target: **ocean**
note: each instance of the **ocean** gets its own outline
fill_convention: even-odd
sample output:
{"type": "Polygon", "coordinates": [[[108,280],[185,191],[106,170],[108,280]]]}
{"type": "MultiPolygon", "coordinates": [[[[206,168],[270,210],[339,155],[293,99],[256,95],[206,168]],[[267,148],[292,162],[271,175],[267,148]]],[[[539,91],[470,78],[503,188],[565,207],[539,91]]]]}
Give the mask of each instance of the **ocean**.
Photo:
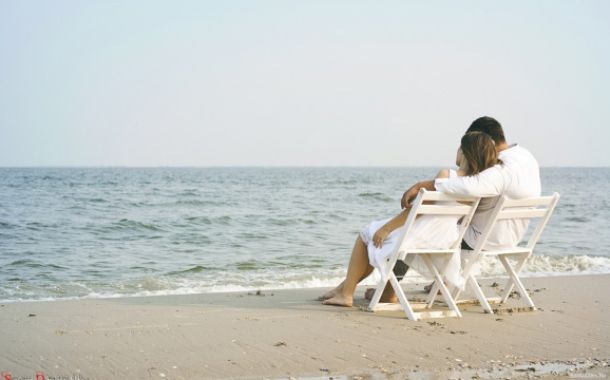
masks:
{"type": "MultiPolygon", "coordinates": [[[[78,298],[136,296],[332,286],[337,284],[345,273],[352,246],[360,228],[370,221],[391,216],[400,211],[400,199],[405,189],[414,182],[433,177],[436,168],[300,168],[0,168],[0,302],[78,298]]],[[[610,168],[542,168],[543,194],[561,193],[561,200],[525,270],[525,276],[567,275],[610,273],[610,191],[610,168]]],[[[502,272],[494,261],[483,265],[483,276],[494,276],[502,272]]],[[[421,277],[410,273],[406,281],[423,281],[421,277]]]]}

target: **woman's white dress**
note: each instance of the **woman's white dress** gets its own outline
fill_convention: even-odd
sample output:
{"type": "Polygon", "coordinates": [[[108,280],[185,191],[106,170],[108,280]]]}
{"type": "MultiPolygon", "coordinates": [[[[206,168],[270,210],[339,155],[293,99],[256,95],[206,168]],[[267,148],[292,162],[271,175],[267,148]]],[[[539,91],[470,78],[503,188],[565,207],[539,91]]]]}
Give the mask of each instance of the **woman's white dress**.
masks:
{"type": "MultiPolygon", "coordinates": [[[[443,249],[448,248],[459,238],[458,224],[459,216],[448,216],[422,215],[414,221],[408,235],[404,237],[399,249],[403,252],[410,248],[430,248],[443,249]]],[[[381,248],[374,247],[372,239],[377,230],[387,223],[391,218],[372,222],[361,230],[360,236],[368,248],[369,263],[382,273],[386,273],[389,259],[405,230],[404,226],[393,231],[386,237],[381,248]]],[[[452,256],[445,271],[445,279],[447,283],[462,289],[464,285],[460,272],[461,268],[459,253],[452,256]]],[[[407,255],[404,262],[425,277],[434,278],[419,256],[407,255]]],[[[450,177],[457,176],[455,170],[450,170],[450,177]]],[[[442,204],[447,204],[447,202],[438,202],[442,204]]],[[[435,261],[441,259],[432,259],[435,261]]]]}

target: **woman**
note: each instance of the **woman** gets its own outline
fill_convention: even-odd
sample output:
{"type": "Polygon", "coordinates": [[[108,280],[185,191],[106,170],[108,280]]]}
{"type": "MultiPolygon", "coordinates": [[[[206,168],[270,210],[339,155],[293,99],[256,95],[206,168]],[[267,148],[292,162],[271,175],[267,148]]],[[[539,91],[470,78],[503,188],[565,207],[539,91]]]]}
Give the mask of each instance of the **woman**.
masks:
{"type": "MultiPolygon", "coordinates": [[[[322,296],[323,303],[328,305],[347,306],[353,306],[353,297],[357,284],[367,277],[380,262],[391,253],[401,234],[399,230],[405,223],[410,210],[408,207],[392,219],[372,222],[363,229],[357,239],[352,251],[345,280],[335,288],[322,296]]],[[[458,171],[444,169],[438,173],[437,178],[446,178],[453,175],[464,176],[472,176],[499,163],[494,142],[488,135],[481,132],[471,132],[464,135],[461,140],[461,145],[456,158],[456,162],[459,166],[458,171]]],[[[433,243],[443,245],[442,249],[448,247],[457,239],[457,220],[448,218],[448,222],[439,222],[438,218],[430,218],[422,217],[415,220],[412,232],[405,240],[409,239],[412,247],[423,246],[428,246],[433,243]]],[[[392,288],[388,283],[380,302],[396,302],[396,298],[392,288]]]]}

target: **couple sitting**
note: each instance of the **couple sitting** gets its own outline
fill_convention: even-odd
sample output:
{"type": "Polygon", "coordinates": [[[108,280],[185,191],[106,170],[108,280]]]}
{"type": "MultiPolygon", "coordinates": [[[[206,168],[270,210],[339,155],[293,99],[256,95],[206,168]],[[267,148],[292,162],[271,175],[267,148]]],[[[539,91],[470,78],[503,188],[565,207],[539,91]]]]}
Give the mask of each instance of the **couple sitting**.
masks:
{"type": "MultiPolygon", "coordinates": [[[[346,277],[342,283],[321,297],[325,305],[352,306],[356,285],[371,274],[375,267],[379,268],[397,244],[410,209],[410,204],[421,189],[482,198],[462,241],[462,250],[472,250],[486,225],[497,202],[503,195],[514,200],[540,196],[541,190],[538,162],[530,152],[515,144],[508,146],[500,123],[489,117],[480,117],[472,123],[462,138],[456,159],[458,170],[441,170],[435,179],[417,183],[406,191],[401,200],[402,212],[390,219],[372,222],[361,231],[353,248],[346,277]]],[[[402,244],[408,244],[412,247],[425,246],[449,247],[458,238],[458,220],[451,218],[442,219],[423,216],[417,219],[402,244]]],[[[527,230],[527,220],[500,220],[490,235],[484,249],[516,246],[527,230]]],[[[460,273],[460,258],[456,257],[449,265],[445,273],[445,280],[451,285],[462,288],[463,282],[460,273]]],[[[398,302],[389,282],[382,295],[381,302],[398,302]]],[[[397,278],[401,278],[409,267],[403,264],[394,268],[397,278]]],[[[407,263],[419,271],[421,267],[407,255],[407,263]]],[[[364,296],[370,300],[374,289],[368,289],[364,296]]]]}

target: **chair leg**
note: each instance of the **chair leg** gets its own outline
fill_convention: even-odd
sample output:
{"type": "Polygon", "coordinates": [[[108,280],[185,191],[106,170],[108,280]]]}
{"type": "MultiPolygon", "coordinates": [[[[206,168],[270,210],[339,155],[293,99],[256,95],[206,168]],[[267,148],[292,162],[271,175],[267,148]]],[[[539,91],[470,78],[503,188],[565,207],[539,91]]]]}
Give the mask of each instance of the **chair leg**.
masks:
{"type": "MultiPolygon", "coordinates": [[[[501,303],[505,303],[510,295],[514,287],[514,283],[511,277],[509,275],[509,278],[506,284],[505,289],[501,297],[501,303]]],[[[529,256],[530,255],[523,255],[517,262],[515,271],[518,273],[522,270],[529,256]]]]}
{"type": "Polygon", "coordinates": [[[418,318],[411,307],[409,302],[393,272],[391,272],[389,276],[390,283],[391,283],[398,298],[402,306],[407,318],[414,321],[418,321],[418,318]]]}
{"type": "Polygon", "coordinates": [[[504,290],[501,296],[501,300],[500,303],[506,303],[506,302],[510,295],[514,287],[514,284],[510,276],[505,285],[504,290]]]}
{"type": "MultiPolygon", "coordinates": [[[[463,285],[466,286],[468,281],[468,279],[471,275],[471,273],[473,270],[474,265],[471,261],[468,265],[466,265],[462,272],[462,277],[466,280],[466,284],[463,285]]],[[[462,292],[462,290],[456,287],[454,292],[453,294],[453,298],[457,303],[462,292]]]]}
{"type": "MultiPolygon", "coordinates": [[[[438,281],[434,281],[426,302],[426,308],[431,308],[435,300],[439,290],[438,281]]],[[[441,271],[443,274],[446,270],[446,268],[449,263],[450,257],[448,257],[445,263],[445,265],[441,271]]],[[[457,302],[453,296],[452,295],[452,299],[457,303],[457,302]]],[[[449,293],[451,294],[453,293],[450,289],[449,293]]]]}
{"type": "Polygon", "coordinates": [[[426,302],[426,308],[431,308],[436,298],[437,292],[438,294],[439,287],[437,283],[437,281],[434,281],[433,285],[428,295],[426,302]]]}
{"type": "Polygon", "coordinates": [[[390,274],[393,274],[392,271],[393,266],[388,266],[388,268],[384,277],[384,273],[380,274],[382,278],[378,284],[374,294],[369,304],[368,309],[372,311],[376,307],[379,302],[385,288],[389,280],[390,276],[390,274]],[[387,279],[384,282],[383,278],[387,279]]]}
{"type": "Polygon", "coordinates": [[[493,311],[486,297],[473,275],[470,275],[467,280],[467,281],[470,285],[475,293],[476,296],[481,306],[484,310],[486,313],[493,314],[493,311]]]}
{"type": "Polygon", "coordinates": [[[455,302],[458,302],[460,296],[462,291],[458,288],[457,287],[453,289],[453,291],[452,295],[455,302]]]}
{"type": "Polygon", "coordinates": [[[524,286],[520,280],[517,274],[510,264],[507,258],[503,256],[498,256],[505,269],[509,275],[512,280],[513,284],[517,287],[517,289],[521,295],[526,301],[529,307],[535,308],[535,305],[526,290],[524,286]]]}
{"type": "Polygon", "coordinates": [[[368,306],[369,310],[373,310],[377,305],[379,302],[387,281],[380,281],[378,284],[374,294],[368,306]]]}
{"type": "MultiPolygon", "coordinates": [[[[431,259],[429,255],[423,253],[422,258],[424,262],[435,278],[436,283],[442,295],[450,309],[456,313],[458,317],[462,317],[461,313],[444,283],[443,279],[431,259]]],[[[444,267],[443,270],[444,273],[444,267]]]]}

